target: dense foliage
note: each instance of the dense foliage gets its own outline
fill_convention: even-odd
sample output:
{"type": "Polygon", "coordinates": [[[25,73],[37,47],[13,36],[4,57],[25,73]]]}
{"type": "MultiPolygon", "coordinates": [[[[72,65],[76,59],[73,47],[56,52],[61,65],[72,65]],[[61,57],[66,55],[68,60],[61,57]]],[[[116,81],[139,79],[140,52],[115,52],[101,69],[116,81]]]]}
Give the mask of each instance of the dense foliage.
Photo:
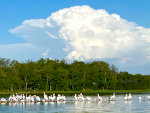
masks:
{"type": "Polygon", "coordinates": [[[130,74],[127,72],[118,72],[116,67],[113,65],[111,66],[105,62],[102,61],[98,61],[87,63],[76,61],[75,61],[71,64],[67,64],[64,60],[60,61],[59,60],[41,59],[36,62],[30,61],[20,63],[20,62],[14,60],[12,61],[8,59],[4,58],[0,58],[0,91],[5,90],[15,91],[18,90],[39,90],[54,91],[58,90],[65,91],[70,90],[74,91],[78,91],[86,89],[101,90],[107,90],[111,89],[112,90],[130,90],[134,89],[141,90],[150,89],[150,75],[144,75],[138,74],[134,75],[130,74]]]}

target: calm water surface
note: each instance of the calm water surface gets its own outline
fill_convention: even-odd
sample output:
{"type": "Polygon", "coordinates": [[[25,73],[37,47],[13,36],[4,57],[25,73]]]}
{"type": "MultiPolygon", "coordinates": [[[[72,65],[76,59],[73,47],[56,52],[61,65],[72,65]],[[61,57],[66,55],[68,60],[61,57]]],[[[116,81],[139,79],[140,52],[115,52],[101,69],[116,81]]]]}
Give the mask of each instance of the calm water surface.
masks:
{"type": "Polygon", "coordinates": [[[95,112],[100,112],[119,113],[117,112],[124,113],[122,112],[131,113],[150,113],[150,102],[147,98],[147,97],[149,94],[142,94],[141,97],[146,97],[147,100],[145,101],[139,101],[138,96],[140,95],[135,94],[133,95],[132,93],[132,101],[123,101],[124,95],[116,95],[116,101],[110,102],[108,100],[109,96],[102,96],[103,98],[103,102],[96,101],[97,96],[89,96],[93,99],[92,100],[91,102],[75,102],[73,96],[66,96],[67,101],[65,102],[48,102],[42,103],[44,102],[36,103],[16,103],[12,104],[10,103],[4,104],[0,104],[0,113],[41,113],[60,112],[71,112],[75,113],[88,112],[92,113],[95,112]]]}

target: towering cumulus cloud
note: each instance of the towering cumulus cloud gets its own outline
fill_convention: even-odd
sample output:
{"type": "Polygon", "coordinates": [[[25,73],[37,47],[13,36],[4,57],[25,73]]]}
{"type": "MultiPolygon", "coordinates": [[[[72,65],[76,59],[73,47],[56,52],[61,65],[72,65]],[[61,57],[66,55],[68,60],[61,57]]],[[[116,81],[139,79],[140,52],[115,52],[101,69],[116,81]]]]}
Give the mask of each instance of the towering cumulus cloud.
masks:
{"type": "Polygon", "coordinates": [[[74,59],[78,60],[101,59],[118,59],[118,63],[124,63],[128,62],[137,63],[142,63],[150,61],[149,55],[150,53],[150,28],[146,28],[139,26],[132,22],[128,22],[128,21],[122,18],[117,14],[110,14],[103,9],[95,10],[88,6],[76,6],[74,7],[62,9],[58,11],[53,13],[45,19],[38,19],[26,20],[20,25],[13,29],[9,29],[11,33],[17,34],[24,38],[31,43],[40,46],[47,46],[44,48],[53,49],[48,45],[51,45],[52,41],[45,41],[49,38],[56,40],[63,40],[65,47],[62,49],[67,53],[66,58],[69,59],[74,60],[74,59]]]}

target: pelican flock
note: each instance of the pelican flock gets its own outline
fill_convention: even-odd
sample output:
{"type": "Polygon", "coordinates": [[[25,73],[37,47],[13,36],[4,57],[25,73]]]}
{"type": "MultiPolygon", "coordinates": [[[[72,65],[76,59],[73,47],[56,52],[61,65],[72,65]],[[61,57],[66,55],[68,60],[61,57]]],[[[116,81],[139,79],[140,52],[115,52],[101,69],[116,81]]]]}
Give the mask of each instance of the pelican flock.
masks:
{"type": "Polygon", "coordinates": [[[18,95],[17,93],[9,96],[8,99],[8,100],[2,97],[0,100],[0,103],[8,103],[6,102],[12,103],[21,102],[19,103],[24,102],[26,103],[31,102],[36,102],[34,103],[39,102],[45,102],[43,103],[48,102],[56,102],[57,101],[62,102],[66,101],[66,97],[63,95],[58,94],[57,98],[55,95],[55,94],[48,96],[47,95],[44,91],[43,99],[40,98],[40,96],[34,95],[27,95],[26,93],[26,96],[23,94],[18,95]]]}
{"type": "MultiPolygon", "coordinates": [[[[129,94],[126,94],[124,98],[125,101],[131,101],[132,100],[132,96],[130,92],[129,94]]],[[[139,95],[139,99],[140,101],[140,97],[139,95]]]]}
{"type": "MultiPolygon", "coordinates": [[[[57,96],[54,94],[52,94],[49,96],[44,92],[43,98],[40,98],[40,96],[34,95],[20,94],[20,95],[16,93],[17,94],[13,94],[8,97],[8,100],[2,97],[0,100],[1,105],[3,103],[7,103],[7,102],[12,103],[21,102],[19,103],[24,102],[26,103],[31,102],[35,102],[33,103],[40,102],[44,102],[42,103],[51,102],[64,102],[66,101],[66,97],[64,95],[58,94],[57,96]]],[[[85,98],[81,92],[79,95],[75,94],[74,96],[74,100],[77,101],[85,102],[85,101],[89,102],[90,101],[94,101],[94,99],[93,99],[90,97],[88,96],[86,97],[85,98]]],[[[125,94],[125,97],[122,99],[125,101],[130,101],[132,100],[132,96],[130,92],[129,94],[125,94]]],[[[116,101],[116,96],[114,92],[113,95],[109,97],[108,101],[116,101]]],[[[99,94],[97,94],[97,98],[95,99],[97,101],[101,101],[102,103],[103,99],[99,94]]],[[[138,100],[139,98],[139,101],[144,100],[142,101],[146,101],[146,98],[144,97],[142,98],[139,94],[138,100]]],[[[150,96],[147,96],[147,98],[150,102],[150,96]]]]}

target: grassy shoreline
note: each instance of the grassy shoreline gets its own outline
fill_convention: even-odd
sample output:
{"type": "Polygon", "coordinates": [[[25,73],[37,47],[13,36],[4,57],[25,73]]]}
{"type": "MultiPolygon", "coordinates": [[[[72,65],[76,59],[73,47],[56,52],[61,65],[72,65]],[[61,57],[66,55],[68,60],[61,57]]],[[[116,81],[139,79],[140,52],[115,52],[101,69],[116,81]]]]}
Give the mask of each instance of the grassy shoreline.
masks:
{"type": "Polygon", "coordinates": [[[79,93],[83,93],[87,94],[85,93],[90,94],[101,93],[105,94],[114,93],[150,93],[150,90],[83,90],[81,91],[12,91],[14,92],[8,91],[0,91],[0,94],[16,94],[14,93],[22,94],[20,93],[29,94],[40,94],[44,92],[49,93],[55,93],[58,94],[56,93],[65,94],[72,94],[79,93]]]}

